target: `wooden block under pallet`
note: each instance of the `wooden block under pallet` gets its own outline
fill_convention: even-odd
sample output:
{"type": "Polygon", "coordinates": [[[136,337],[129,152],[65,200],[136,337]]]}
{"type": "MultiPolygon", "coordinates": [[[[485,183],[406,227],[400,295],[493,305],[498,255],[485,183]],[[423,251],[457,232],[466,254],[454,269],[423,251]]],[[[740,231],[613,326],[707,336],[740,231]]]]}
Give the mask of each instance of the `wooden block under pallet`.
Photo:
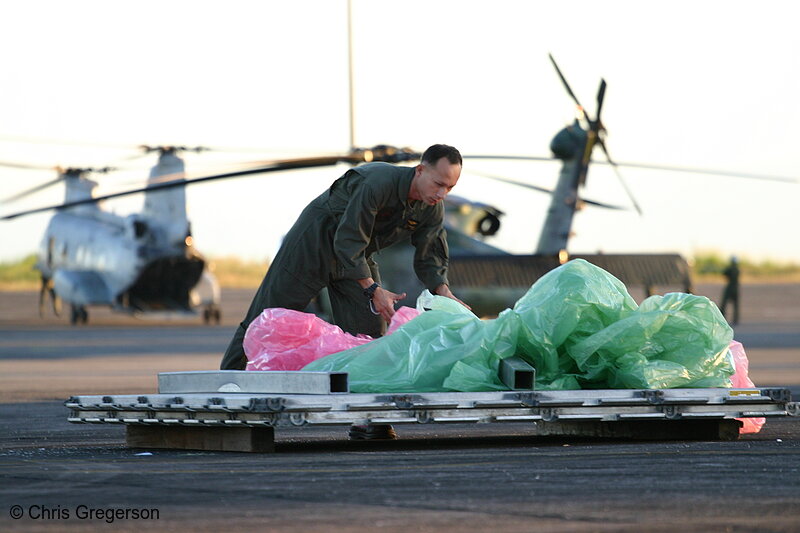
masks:
{"type": "Polygon", "coordinates": [[[274,429],[268,426],[264,427],[218,427],[173,425],[175,426],[157,425],[138,425],[132,424],[126,426],[126,444],[130,447],[140,448],[183,449],[214,451],[224,451],[270,453],[275,451],[274,438],[274,429]]]}
{"type": "Polygon", "coordinates": [[[738,439],[741,422],[733,419],[715,419],[711,420],[643,420],[634,422],[628,421],[571,421],[537,422],[537,436],[572,436],[606,438],[624,438],[638,440],[715,440],[729,441],[738,439]]]}

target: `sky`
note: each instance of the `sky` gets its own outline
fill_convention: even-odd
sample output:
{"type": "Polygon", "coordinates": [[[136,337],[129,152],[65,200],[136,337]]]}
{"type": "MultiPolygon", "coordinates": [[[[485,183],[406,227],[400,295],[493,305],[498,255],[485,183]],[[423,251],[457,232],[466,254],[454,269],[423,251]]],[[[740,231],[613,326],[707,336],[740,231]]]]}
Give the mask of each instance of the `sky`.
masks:
{"type": "MultiPolygon", "coordinates": [[[[558,1],[352,0],[354,135],[356,145],[390,144],[423,150],[432,143],[450,143],[466,154],[549,156],[550,139],[574,118],[575,109],[547,57],[551,52],[583,105],[593,116],[599,80],[608,82],[603,112],[608,151],[619,162],[704,168],[800,179],[800,151],[797,146],[800,117],[800,40],[791,1],[558,1]]],[[[268,1],[31,1],[3,3],[0,9],[0,88],[0,161],[48,166],[107,166],[134,156],[140,144],[206,146],[216,151],[184,155],[190,176],[202,176],[247,161],[345,152],[349,147],[347,0],[268,1]]],[[[799,261],[800,184],[623,167],[621,171],[644,213],[587,208],[576,215],[569,249],[576,253],[718,252],[758,260],[799,261]]],[[[269,260],[303,206],[346,170],[345,166],[266,175],[193,186],[186,193],[196,246],[207,255],[269,260]]],[[[558,176],[559,162],[516,162],[468,159],[454,194],[494,205],[506,213],[499,234],[487,242],[516,253],[533,253],[550,196],[479,177],[486,172],[552,189],[558,176]]],[[[0,261],[13,261],[35,251],[50,215],[40,214],[0,223],[0,261]]],[[[583,195],[593,200],[632,206],[618,180],[608,166],[592,165],[583,195]]],[[[155,155],[125,162],[125,169],[99,177],[98,195],[142,185],[155,155]]],[[[0,167],[0,200],[55,178],[54,171],[0,167]]],[[[64,188],[56,186],[18,202],[0,204],[0,215],[59,202],[64,188]]],[[[107,203],[103,207],[123,215],[141,209],[141,196],[107,203]]]]}

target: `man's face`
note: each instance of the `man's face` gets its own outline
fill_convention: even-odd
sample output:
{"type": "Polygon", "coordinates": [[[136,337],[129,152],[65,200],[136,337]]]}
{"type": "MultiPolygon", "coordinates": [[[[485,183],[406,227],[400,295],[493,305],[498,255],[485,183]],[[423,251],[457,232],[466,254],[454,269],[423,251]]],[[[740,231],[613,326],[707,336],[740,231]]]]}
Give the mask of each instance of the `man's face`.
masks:
{"type": "Polygon", "coordinates": [[[411,199],[425,202],[430,205],[434,205],[443,200],[456,184],[459,178],[461,170],[461,165],[450,163],[446,157],[441,157],[434,166],[423,162],[416,167],[415,175],[409,195],[411,199]]]}

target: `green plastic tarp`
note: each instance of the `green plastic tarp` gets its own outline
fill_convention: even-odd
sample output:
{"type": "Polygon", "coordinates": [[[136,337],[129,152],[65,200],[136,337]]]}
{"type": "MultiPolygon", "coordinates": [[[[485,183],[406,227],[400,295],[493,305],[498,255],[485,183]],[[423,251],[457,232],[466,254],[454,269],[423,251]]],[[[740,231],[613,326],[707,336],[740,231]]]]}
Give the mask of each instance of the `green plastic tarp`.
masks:
{"type": "Polygon", "coordinates": [[[728,348],[734,334],[714,303],[705,297],[681,293],[650,297],[638,306],[622,283],[608,272],[578,258],[568,262],[540,278],[512,308],[504,310],[495,319],[482,320],[451,299],[435,296],[426,303],[428,310],[406,323],[392,334],[355,348],[330,355],[309,364],[303,370],[348,372],[351,392],[428,392],[508,390],[498,377],[500,359],[516,355],[529,362],[536,370],[536,389],[552,390],[626,388],[729,387],[734,367],[728,348]]]}

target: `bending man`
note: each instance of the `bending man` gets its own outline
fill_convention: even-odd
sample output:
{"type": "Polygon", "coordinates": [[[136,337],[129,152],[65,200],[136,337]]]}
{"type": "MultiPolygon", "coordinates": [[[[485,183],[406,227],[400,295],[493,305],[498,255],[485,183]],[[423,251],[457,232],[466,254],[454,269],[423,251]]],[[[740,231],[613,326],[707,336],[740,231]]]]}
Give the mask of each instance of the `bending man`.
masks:
{"type": "Polygon", "coordinates": [[[456,299],[448,287],[448,250],[443,222],[444,208],[441,202],[458,182],[463,161],[458,150],[450,146],[438,144],[427,149],[416,167],[397,166],[381,162],[364,164],[348,171],[306,207],[288,233],[256,294],[244,320],[237,329],[221,363],[222,370],[240,370],[246,367],[246,359],[242,345],[246,328],[264,309],[278,307],[302,311],[323,287],[328,287],[334,322],[348,333],[381,336],[394,313],[394,304],[406,297],[381,287],[378,266],[371,258],[375,252],[409,238],[415,248],[414,267],[417,276],[432,293],[456,299]]]}

